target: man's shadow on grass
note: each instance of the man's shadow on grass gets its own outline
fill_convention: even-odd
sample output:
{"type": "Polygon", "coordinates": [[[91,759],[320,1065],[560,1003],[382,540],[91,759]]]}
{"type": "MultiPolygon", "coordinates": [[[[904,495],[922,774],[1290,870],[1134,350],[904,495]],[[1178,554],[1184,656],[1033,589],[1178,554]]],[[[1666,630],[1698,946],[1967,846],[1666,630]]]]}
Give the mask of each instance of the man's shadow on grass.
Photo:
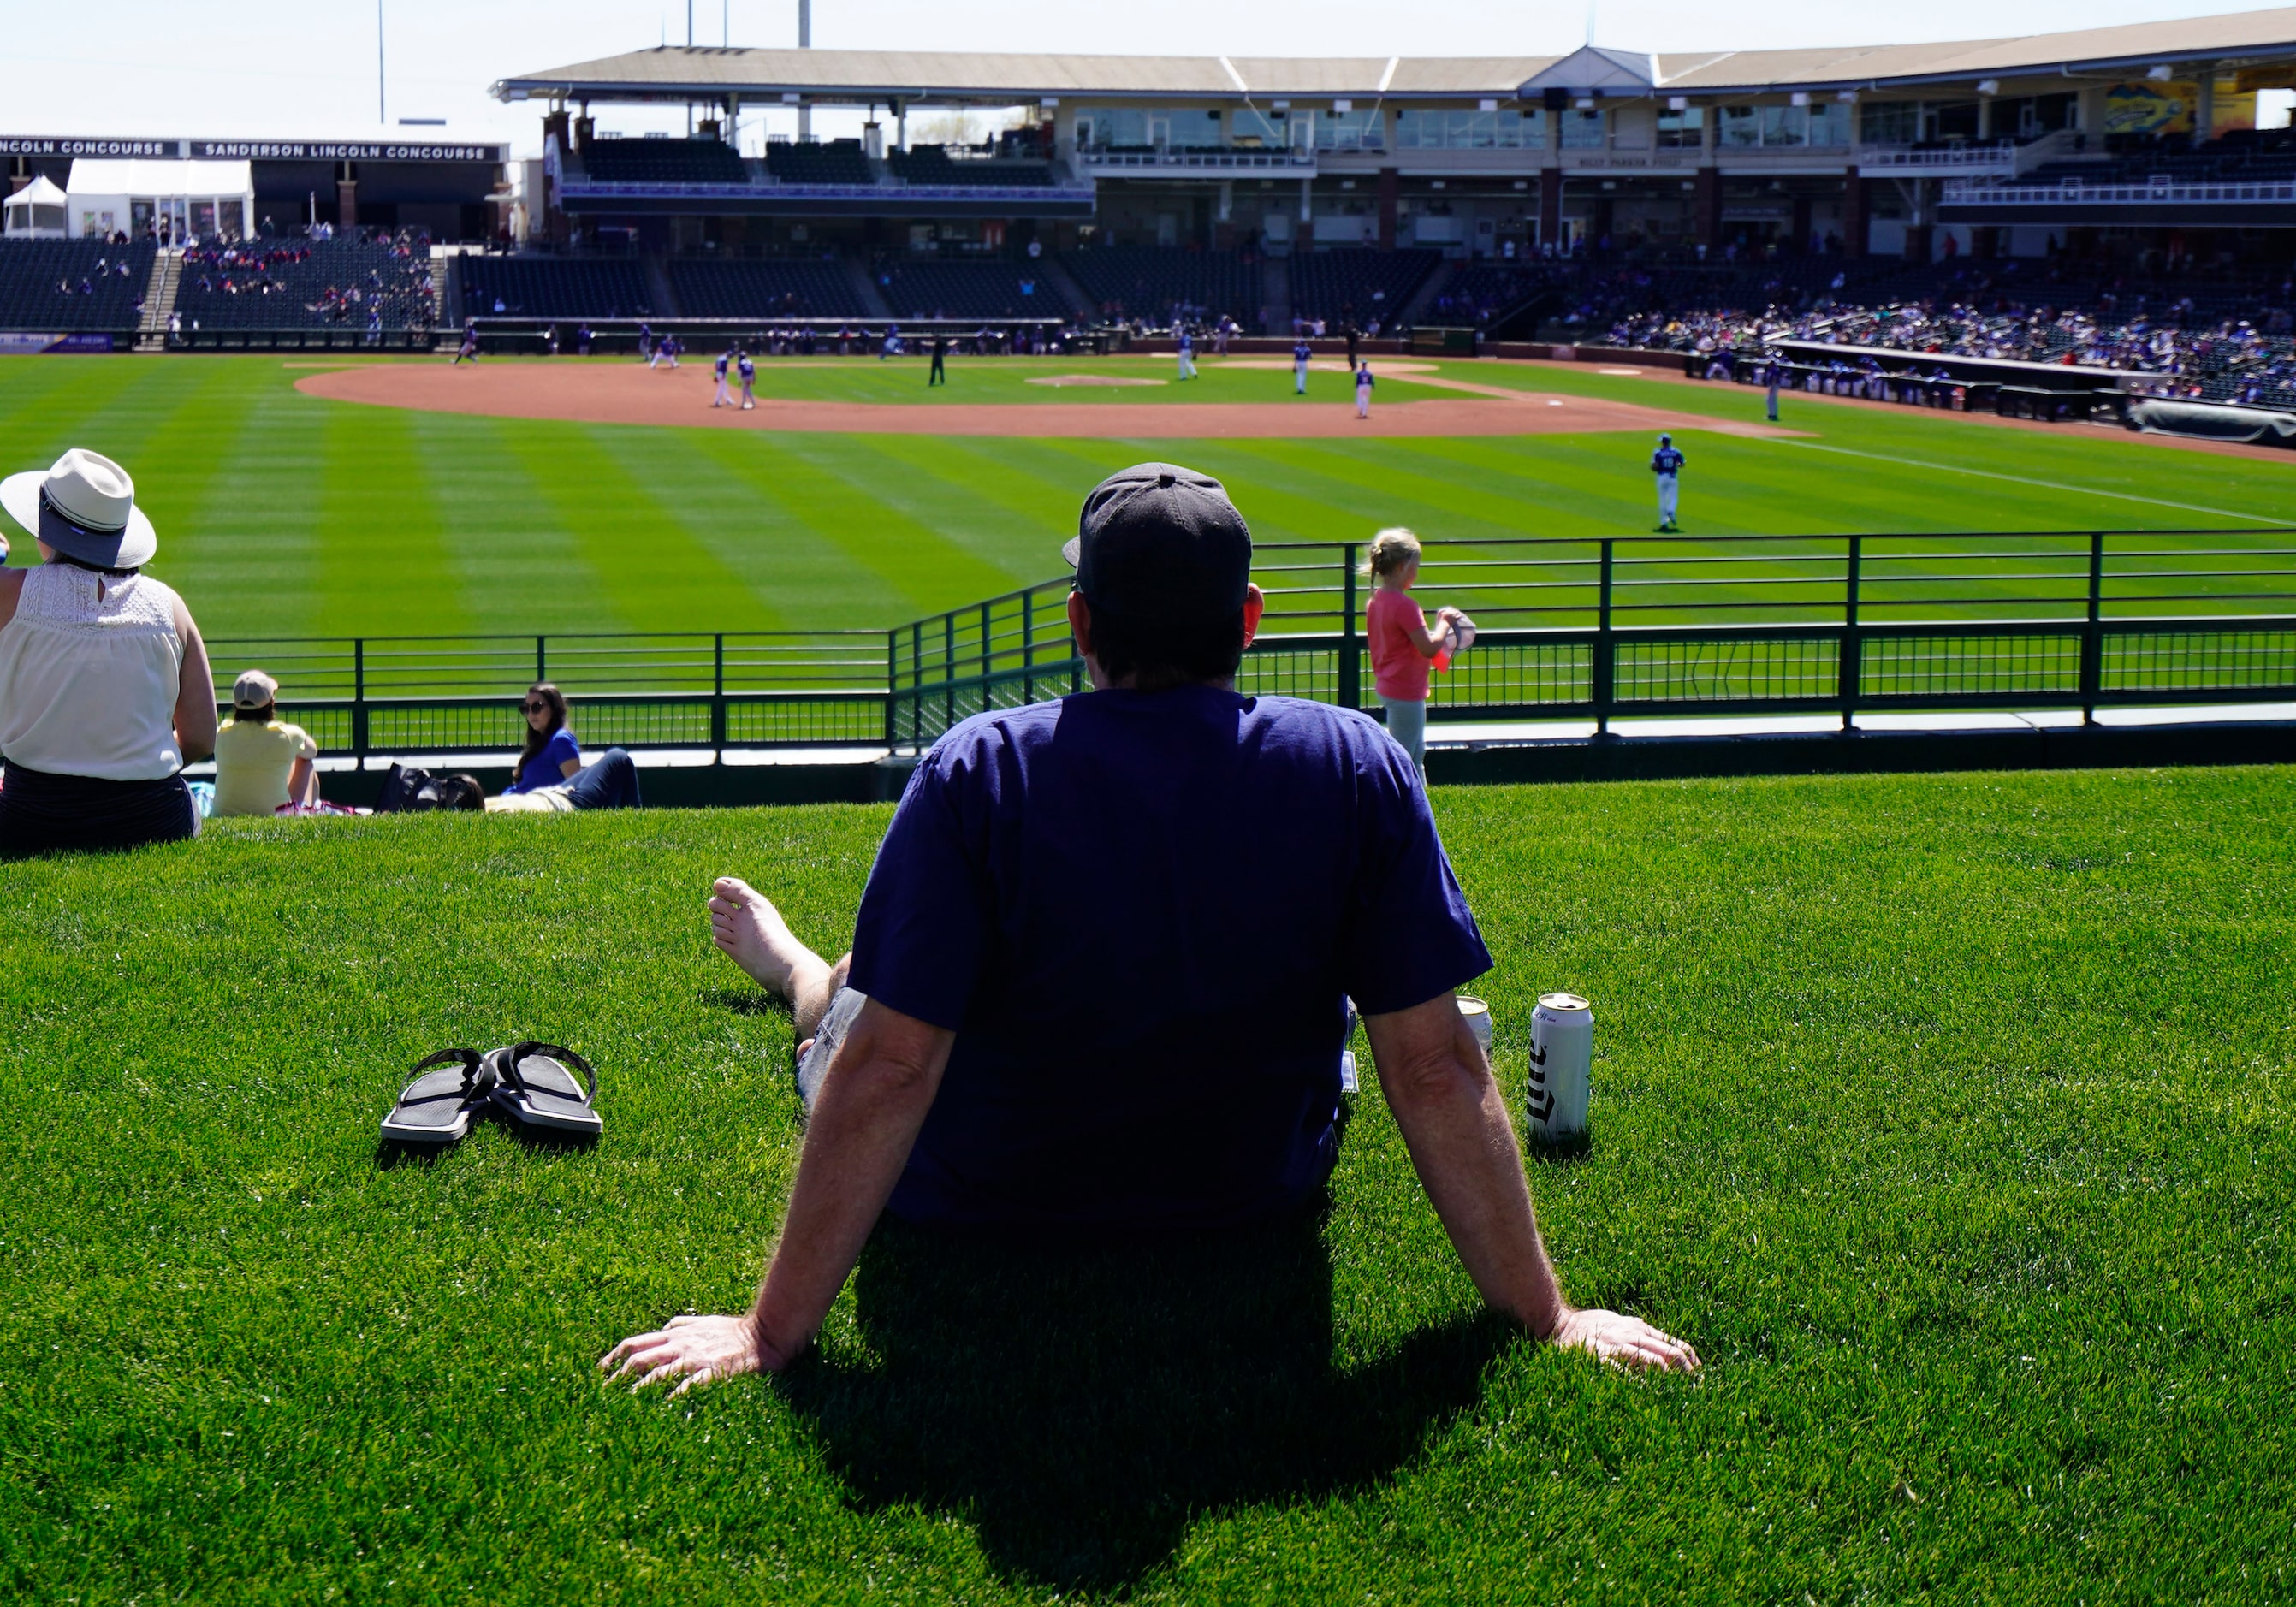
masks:
{"type": "Polygon", "coordinates": [[[1489,1315],[1420,1330],[1368,1366],[1341,1373],[1332,1365],[1332,1270],[1316,1218],[1175,1242],[1033,1251],[884,1223],[856,1269],[857,1341],[808,1354],[776,1386],[813,1430],[834,1469],[865,1505],[917,1505],[969,1519],[993,1567],[1007,1577],[1057,1590],[1107,1590],[1131,1585],[1172,1555],[1197,1516],[1245,1505],[1311,1498],[1370,1485],[1415,1460],[1433,1432],[1479,1399],[1484,1370],[1519,1332],[1489,1315]]]}

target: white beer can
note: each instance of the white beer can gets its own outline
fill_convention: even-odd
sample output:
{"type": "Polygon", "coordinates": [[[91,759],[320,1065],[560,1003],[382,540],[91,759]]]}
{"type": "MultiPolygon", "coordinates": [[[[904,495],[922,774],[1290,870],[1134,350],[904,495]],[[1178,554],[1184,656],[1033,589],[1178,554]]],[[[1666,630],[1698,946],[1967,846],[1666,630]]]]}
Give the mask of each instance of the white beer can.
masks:
{"type": "Polygon", "coordinates": [[[1533,1017],[1527,1111],[1530,1142],[1535,1148],[1550,1152],[1570,1152],[1586,1148],[1594,1023],[1588,1000],[1574,994],[1559,992],[1541,996],[1533,1017]]]}
{"type": "Polygon", "coordinates": [[[1477,996],[1457,996],[1456,1003],[1462,1016],[1482,1049],[1487,1060],[1490,1057],[1493,1039],[1492,1018],[1488,1003],[1477,996]]]}

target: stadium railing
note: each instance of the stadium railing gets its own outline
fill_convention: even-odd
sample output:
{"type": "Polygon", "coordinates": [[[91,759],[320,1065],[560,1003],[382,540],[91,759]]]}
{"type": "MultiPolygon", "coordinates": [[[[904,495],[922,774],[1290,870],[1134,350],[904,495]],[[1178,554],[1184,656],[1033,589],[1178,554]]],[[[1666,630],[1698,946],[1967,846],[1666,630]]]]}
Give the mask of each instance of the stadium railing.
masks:
{"type": "MultiPolygon", "coordinates": [[[[1426,606],[1454,603],[1478,619],[1479,640],[1430,685],[1431,721],[1612,723],[1656,716],[1830,715],[2073,709],[2296,701],[2296,527],[2258,529],[1956,535],[1522,537],[1429,542],[1416,596],[1426,606]]],[[[213,641],[220,709],[239,670],[259,666],[281,681],[280,706],[332,756],[508,750],[521,741],[520,695],[535,680],[562,685],[585,742],[628,748],[917,750],[971,715],[1060,697],[1086,684],[1067,628],[1065,578],[878,631],[213,641]]],[[[1267,600],[1260,634],[1238,672],[1242,693],[1300,696],[1378,712],[1360,615],[1368,596],[1358,544],[1266,544],[1256,549],[1254,575],[1267,600]]]]}
{"type": "MultiPolygon", "coordinates": [[[[1430,543],[1416,594],[1426,606],[1453,603],[1478,619],[1478,642],[1430,684],[1432,721],[1594,721],[1598,733],[1632,717],[1894,713],[2078,707],[2089,721],[2100,707],[2267,701],[2296,697],[2296,529],[2030,534],[1501,538],[1430,543]]],[[[1068,644],[1063,579],[909,625],[893,633],[888,724],[896,747],[922,747],[970,715],[1058,695],[1081,685],[1082,666],[1068,644]]],[[[1239,668],[1240,692],[1307,697],[1378,712],[1360,620],[1366,593],[1359,545],[1270,544],[1255,549],[1255,576],[1267,600],[1260,635],[1239,668]]]]}

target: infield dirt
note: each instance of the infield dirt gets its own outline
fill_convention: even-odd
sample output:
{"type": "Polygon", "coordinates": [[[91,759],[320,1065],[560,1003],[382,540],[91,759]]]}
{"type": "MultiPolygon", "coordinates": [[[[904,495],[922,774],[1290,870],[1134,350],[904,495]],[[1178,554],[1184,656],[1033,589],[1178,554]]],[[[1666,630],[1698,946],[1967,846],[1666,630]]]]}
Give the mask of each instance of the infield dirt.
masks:
{"type": "Polygon", "coordinates": [[[780,432],[1101,439],[1234,439],[1374,437],[1475,437],[1694,430],[1741,436],[1785,436],[1798,431],[1582,396],[1526,392],[1414,374],[1413,383],[1460,391],[1460,397],[1375,405],[1370,420],[1357,420],[1351,405],[1303,400],[1259,403],[1103,402],[1082,407],[1020,404],[888,404],[759,398],[753,411],[709,406],[715,381],[706,367],[668,373],[631,365],[499,363],[476,365],[376,365],[314,373],[295,381],[299,391],[328,399],[422,411],[602,423],[756,429],[780,432]]]}

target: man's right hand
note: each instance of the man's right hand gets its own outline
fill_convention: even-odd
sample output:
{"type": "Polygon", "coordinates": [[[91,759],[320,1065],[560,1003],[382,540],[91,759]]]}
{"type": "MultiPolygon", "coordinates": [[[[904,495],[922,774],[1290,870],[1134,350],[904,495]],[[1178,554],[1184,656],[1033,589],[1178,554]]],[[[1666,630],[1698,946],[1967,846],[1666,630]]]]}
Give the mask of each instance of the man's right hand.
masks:
{"type": "Polygon", "coordinates": [[[1692,1346],[1674,1339],[1639,1318],[1612,1311],[1599,1309],[1567,1309],[1547,1340],[1560,1348],[1582,1349],[1605,1362],[1632,1368],[1654,1367],[1663,1371],[1696,1372],[1702,1365],[1692,1346]]]}

